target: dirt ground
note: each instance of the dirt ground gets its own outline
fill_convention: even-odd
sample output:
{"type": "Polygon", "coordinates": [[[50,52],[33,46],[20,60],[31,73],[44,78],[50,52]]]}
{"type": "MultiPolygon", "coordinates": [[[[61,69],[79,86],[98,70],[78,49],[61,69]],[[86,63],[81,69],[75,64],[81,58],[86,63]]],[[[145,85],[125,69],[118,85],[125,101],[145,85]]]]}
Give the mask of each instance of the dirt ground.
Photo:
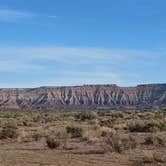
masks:
{"type": "MultiPolygon", "coordinates": [[[[141,166],[141,163],[139,163],[144,155],[150,155],[155,152],[161,155],[166,154],[166,148],[162,147],[158,148],[154,147],[148,147],[150,148],[144,147],[140,148],[140,147],[134,150],[130,151],[126,151],[122,154],[116,153],[111,153],[103,154],[99,146],[91,146],[84,143],[76,143],[75,148],[73,144],[69,149],[63,150],[49,150],[42,140],[41,142],[31,142],[22,144],[14,143],[1,145],[0,152],[0,166],[79,166],[129,166],[129,165],[133,166],[137,164],[141,166]]],[[[165,166],[165,163],[154,164],[152,163],[151,162],[143,165],[161,165],[165,166]]]]}

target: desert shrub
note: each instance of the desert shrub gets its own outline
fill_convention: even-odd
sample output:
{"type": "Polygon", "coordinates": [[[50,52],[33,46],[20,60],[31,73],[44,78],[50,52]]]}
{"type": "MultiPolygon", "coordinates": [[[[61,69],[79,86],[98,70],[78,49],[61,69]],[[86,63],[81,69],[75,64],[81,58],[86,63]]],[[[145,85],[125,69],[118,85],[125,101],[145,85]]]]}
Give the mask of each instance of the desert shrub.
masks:
{"type": "Polygon", "coordinates": [[[166,135],[155,133],[151,133],[150,136],[146,137],[145,140],[145,144],[152,145],[150,144],[155,145],[159,145],[166,146],[166,135]]]}
{"type": "Polygon", "coordinates": [[[114,121],[113,128],[116,130],[127,130],[127,125],[126,121],[125,121],[121,119],[114,121]]]}
{"type": "Polygon", "coordinates": [[[1,132],[0,133],[0,139],[5,139],[9,138],[14,139],[18,137],[18,132],[17,127],[15,123],[6,123],[2,128],[1,132]]]}
{"type": "Polygon", "coordinates": [[[98,125],[99,121],[98,119],[94,119],[90,121],[87,123],[90,125],[98,125]]]}
{"type": "Polygon", "coordinates": [[[116,130],[106,127],[101,127],[100,132],[101,130],[101,137],[105,137],[110,135],[111,134],[115,134],[116,132],[116,130]]]}
{"type": "Polygon", "coordinates": [[[136,140],[133,137],[129,136],[125,136],[125,137],[121,135],[117,134],[112,134],[110,135],[106,137],[105,136],[104,143],[104,147],[103,147],[106,153],[107,152],[116,152],[121,153],[125,150],[132,149],[136,148],[137,144],[136,140]]]}
{"type": "Polygon", "coordinates": [[[42,123],[49,123],[57,121],[61,121],[62,119],[61,115],[59,113],[51,112],[47,112],[49,113],[44,113],[42,116],[42,123]]]}
{"type": "Polygon", "coordinates": [[[59,147],[60,145],[60,141],[56,139],[53,137],[48,137],[47,136],[46,141],[48,148],[53,149],[55,149],[59,147]]]}
{"type": "Polygon", "coordinates": [[[33,140],[38,141],[43,137],[43,133],[41,132],[36,132],[32,134],[32,136],[33,140]]]}
{"type": "Polygon", "coordinates": [[[69,121],[75,121],[75,117],[73,116],[68,116],[67,119],[69,121]]]}
{"type": "Polygon", "coordinates": [[[137,166],[152,165],[156,166],[159,165],[163,165],[161,164],[166,163],[166,155],[162,153],[152,153],[144,152],[143,156],[139,159],[135,160],[132,165],[133,166],[137,166]]]}
{"type": "Polygon", "coordinates": [[[131,122],[128,126],[129,131],[134,132],[145,132],[145,125],[144,121],[140,120],[136,120],[138,121],[131,122]]]}
{"type": "Polygon", "coordinates": [[[55,137],[57,139],[61,141],[61,147],[65,149],[67,147],[69,138],[70,138],[70,134],[68,134],[65,128],[59,128],[61,129],[57,129],[54,134],[54,132],[51,133],[52,136],[52,133],[55,137]]]}
{"type": "Polygon", "coordinates": [[[161,163],[166,163],[166,154],[160,153],[153,153],[153,157],[156,162],[161,163]]]}
{"type": "Polygon", "coordinates": [[[154,156],[149,155],[151,156],[146,155],[148,156],[143,156],[142,159],[141,163],[144,164],[148,164],[155,163],[155,161],[153,157],[154,156]]]}
{"type": "Polygon", "coordinates": [[[36,123],[40,123],[42,118],[40,114],[36,115],[33,117],[33,122],[36,123]]]}
{"type": "MultiPolygon", "coordinates": [[[[102,110],[104,111],[98,111],[97,114],[100,118],[101,117],[107,116],[107,111],[106,111],[102,110]]],[[[110,111],[109,110],[109,112],[110,112],[110,111]]]]}
{"type": "Polygon", "coordinates": [[[78,126],[67,126],[66,129],[67,133],[72,135],[70,136],[73,138],[79,137],[82,137],[83,133],[83,131],[82,127],[78,126]]]}
{"type": "Polygon", "coordinates": [[[153,110],[154,116],[154,117],[158,119],[162,119],[164,116],[164,111],[160,110],[155,110],[154,112],[153,110]]]}
{"type": "Polygon", "coordinates": [[[111,117],[114,118],[124,118],[124,113],[120,111],[114,111],[116,112],[111,112],[111,117]]]}
{"type": "Polygon", "coordinates": [[[84,126],[84,132],[83,130],[82,140],[87,142],[88,143],[94,143],[98,141],[101,136],[101,131],[102,133],[101,128],[99,125],[93,125],[95,126],[91,125],[93,126],[84,126]]]}
{"type": "Polygon", "coordinates": [[[165,122],[162,120],[159,119],[155,120],[138,120],[130,123],[128,126],[129,131],[134,132],[150,132],[154,130],[154,129],[159,130],[164,130],[166,126],[165,122]]]}
{"type": "Polygon", "coordinates": [[[103,130],[101,133],[101,137],[106,137],[109,133],[108,132],[103,130]]]}
{"type": "MultiPolygon", "coordinates": [[[[144,154],[143,157],[139,158],[140,159],[135,159],[131,165],[132,166],[142,166],[156,164],[152,155],[150,154],[144,154]]],[[[155,166],[157,165],[152,165],[155,166]]]]}
{"type": "Polygon", "coordinates": [[[20,118],[21,123],[22,121],[22,126],[29,127],[30,127],[34,126],[35,122],[33,121],[32,117],[29,116],[31,115],[27,116],[29,115],[24,115],[24,116],[20,118]]]}
{"type": "Polygon", "coordinates": [[[97,118],[97,113],[93,111],[84,111],[80,113],[81,114],[76,115],[76,118],[82,120],[80,121],[92,120],[97,118]]]}
{"type": "Polygon", "coordinates": [[[99,130],[97,128],[96,130],[92,128],[87,127],[89,128],[84,127],[84,131],[81,137],[82,142],[83,141],[87,141],[85,142],[90,143],[96,142],[94,141],[98,139],[96,138],[101,134],[98,134],[99,130]]]}
{"type": "Polygon", "coordinates": [[[101,120],[100,120],[99,124],[101,125],[99,126],[108,127],[112,128],[114,124],[114,120],[110,119],[103,119],[101,120]]]}

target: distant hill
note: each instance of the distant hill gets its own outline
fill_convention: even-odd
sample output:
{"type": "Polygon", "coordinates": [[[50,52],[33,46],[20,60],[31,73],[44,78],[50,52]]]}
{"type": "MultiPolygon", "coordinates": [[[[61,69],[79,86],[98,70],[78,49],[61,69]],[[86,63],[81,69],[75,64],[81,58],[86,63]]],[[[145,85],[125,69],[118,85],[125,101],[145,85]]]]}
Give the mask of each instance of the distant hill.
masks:
{"type": "Polygon", "coordinates": [[[57,108],[59,109],[63,108],[70,109],[101,109],[148,109],[155,108],[166,107],[166,84],[149,84],[145,85],[139,85],[135,87],[120,87],[116,85],[85,85],[81,86],[61,87],[42,87],[30,89],[0,89],[0,108],[19,108],[42,109],[53,109],[57,108]]]}

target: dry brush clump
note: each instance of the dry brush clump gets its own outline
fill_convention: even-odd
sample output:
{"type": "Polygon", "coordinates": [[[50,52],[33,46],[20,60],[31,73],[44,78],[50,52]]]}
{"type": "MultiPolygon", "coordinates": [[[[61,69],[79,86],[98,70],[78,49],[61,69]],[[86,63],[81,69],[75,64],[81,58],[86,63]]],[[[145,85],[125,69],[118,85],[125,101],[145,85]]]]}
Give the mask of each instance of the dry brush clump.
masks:
{"type": "Polygon", "coordinates": [[[97,119],[98,116],[96,112],[92,111],[82,111],[82,112],[76,115],[75,118],[82,121],[88,121],[92,120],[97,119]]]}
{"type": "Polygon", "coordinates": [[[100,129],[101,133],[101,137],[105,137],[110,135],[111,134],[116,134],[116,130],[108,127],[101,127],[100,129]]]}
{"type": "Polygon", "coordinates": [[[53,133],[51,133],[45,137],[47,147],[50,149],[58,149],[56,148],[60,147],[61,143],[59,138],[54,135],[56,134],[53,133]]]}
{"type": "Polygon", "coordinates": [[[157,152],[151,152],[145,151],[147,152],[142,152],[142,157],[137,159],[135,159],[135,162],[134,160],[131,166],[144,166],[148,165],[149,166],[149,165],[154,166],[165,166],[166,164],[166,155],[160,152],[159,153],[157,152]]]}
{"type": "Polygon", "coordinates": [[[117,134],[110,134],[110,135],[105,137],[103,141],[104,141],[104,144],[102,144],[103,147],[105,152],[116,152],[121,153],[126,150],[133,149],[135,149],[137,146],[137,142],[135,138],[131,136],[126,135],[128,136],[126,136],[122,135],[115,133],[117,134]]]}
{"type": "Polygon", "coordinates": [[[58,149],[56,148],[60,147],[60,141],[53,137],[50,136],[46,138],[46,141],[48,148],[53,149],[58,149]]]}
{"type": "Polygon", "coordinates": [[[47,135],[46,139],[46,143],[49,148],[51,149],[55,149],[59,148],[64,149],[68,149],[68,142],[70,137],[68,133],[66,132],[65,128],[63,128],[61,129],[51,133],[49,133],[49,135],[47,135]]]}
{"type": "Polygon", "coordinates": [[[101,136],[102,130],[101,132],[101,127],[98,125],[85,125],[83,129],[83,131],[82,140],[87,142],[89,144],[93,144],[97,143],[101,136]]]}
{"type": "Polygon", "coordinates": [[[77,126],[71,125],[72,126],[67,126],[66,128],[66,132],[71,135],[71,138],[76,138],[84,136],[83,135],[83,128],[81,126],[77,126]]]}
{"type": "Polygon", "coordinates": [[[143,142],[147,145],[157,145],[166,146],[166,134],[164,133],[165,134],[159,133],[154,133],[156,132],[152,133],[148,136],[145,138],[145,142],[143,142]]]}
{"type": "Polygon", "coordinates": [[[109,119],[103,119],[105,118],[101,119],[99,123],[101,125],[99,126],[106,127],[113,128],[113,127],[115,120],[109,119]]]}
{"type": "Polygon", "coordinates": [[[166,129],[166,124],[164,120],[156,119],[152,120],[137,120],[133,121],[128,124],[128,128],[130,132],[152,132],[155,128],[155,130],[162,131],[166,129]]]}
{"type": "Polygon", "coordinates": [[[18,128],[16,124],[11,122],[6,123],[4,126],[3,126],[1,131],[0,132],[0,139],[9,139],[7,138],[12,139],[16,139],[17,138],[19,134],[18,133],[18,128]]]}
{"type": "Polygon", "coordinates": [[[34,132],[31,136],[34,141],[39,141],[43,138],[41,137],[44,137],[44,133],[40,131],[36,131],[38,132],[34,132]]]}

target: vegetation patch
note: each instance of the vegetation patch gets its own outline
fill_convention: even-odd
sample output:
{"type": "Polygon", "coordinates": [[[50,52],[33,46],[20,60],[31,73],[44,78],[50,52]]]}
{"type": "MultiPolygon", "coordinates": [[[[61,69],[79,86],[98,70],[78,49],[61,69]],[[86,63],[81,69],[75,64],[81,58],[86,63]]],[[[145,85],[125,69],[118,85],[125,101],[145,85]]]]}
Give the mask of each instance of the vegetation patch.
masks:
{"type": "Polygon", "coordinates": [[[97,113],[93,111],[82,111],[80,114],[76,115],[76,118],[82,121],[91,120],[98,118],[97,117],[97,113]]]}
{"type": "Polygon", "coordinates": [[[137,146],[136,138],[135,140],[133,137],[129,136],[125,136],[125,137],[119,134],[112,134],[104,138],[104,144],[103,144],[104,146],[103,147],[106,153],[107,152],[116,152],[121,153],[125,150],[131,149],[135,149],[137,146]]]}
{"type": "Polygon", "coordinates": [[[166,134],[164,134],[152,133],[152,135],[151,133],[149,137],[148,135],[145,139],[145,144],[150,145],[157,145],[166,146],[166,134]]]}
{"type": "Polygon", "coordinates": [[[16,139],[18,136],[18,129],[15,123],[6,123],[2,128],[2,130],[0,132],[0,139],[5,139],[9,138],[12,139],[16,139]]]}
{"type": "Polygon", "coordinates": [[[57,149],[60,145],[60,141],[56,139],[53,137],[48,137],[47,136],[46,141],[48,148],[53,149],[57,149]]]}
{"type": "Polygon", "coordinates": [[[83,135],[83,128],[79,126],[67,126],[66,129],[67,133],[71,135],[72,138],[82,137],[83,135]]]}
{"type": "Polygon", "coordinates": [[[155,129],[156,130],[161,131],[165,130],[166,124],[164,120],[156,119],[152,120],[139,120],[133,121],[128,124],[128,128],[130,132],[151,132],[155,129]]]}

